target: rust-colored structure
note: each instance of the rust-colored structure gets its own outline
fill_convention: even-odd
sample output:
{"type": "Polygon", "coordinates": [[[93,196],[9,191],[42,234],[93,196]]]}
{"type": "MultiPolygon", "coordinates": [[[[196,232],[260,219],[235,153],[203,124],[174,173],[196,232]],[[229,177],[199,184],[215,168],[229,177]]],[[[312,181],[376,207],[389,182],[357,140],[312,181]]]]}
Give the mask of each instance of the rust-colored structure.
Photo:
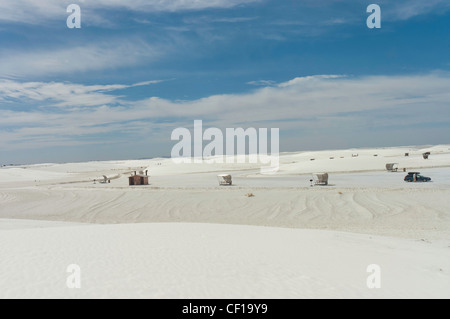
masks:
{"type": "Polygon", "coordinates": [[[149,179],[148,181],[149,176],[147,174],[147,170],[145,175],[140,174],[138,175],[135,171],[135,175],[129,177],[129,184],[130,186],[143,185],[149,185],[149,179]]]}

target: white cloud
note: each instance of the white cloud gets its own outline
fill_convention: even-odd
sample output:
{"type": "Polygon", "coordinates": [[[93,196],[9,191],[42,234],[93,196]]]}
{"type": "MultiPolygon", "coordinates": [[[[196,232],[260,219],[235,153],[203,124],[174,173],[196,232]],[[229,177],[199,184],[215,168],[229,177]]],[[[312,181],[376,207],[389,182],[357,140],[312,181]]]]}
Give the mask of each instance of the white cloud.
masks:
{"type": "Polygon", "coordinates": [[[139,65],[144,62],[152,62],[158,59],[169,48],[161,46],[152,46],[142,41],[138,40],[133,41],[121,39],[116,39],[108,43],[100,43],[66,48],[50,49],[29,52],[6,50],[8,51],[0,51],[0,78],[20,78],[26,76],[65,74],[77,72],[93,71],[107,69],[139,65]]]}
{"type": "MultiPolygon", "coordinates": [[[[105,20],[97,18],[106,10],[111,9],[124,9],[139,12],[162,12],[166,11],[170,12],[192,10],[200,10],[212,8],[231,8],[239,5],[252,3],[262,1],[260,0],[135,0],[131,1],[123,0],[96,0],[94,1],[80,0],[78,2],[82,10],[82,14],[86,10],[91,19],[101,22],[105,20]]],[[[36,24],[51,20],[60,20],[65,21],[67,16],[66,10],[68,5],[75,2],[71,0],[0,0],[0,21],[4,21],[36,24]]]]}
{"type": "Polygon", "coordinates": [[[64,15],[67,19],[66,7],[70,4],[70,1],[46,0],[37,1],[29,0],[0,0],[0,21],[13,22],[28,23],[35,24],[39,22],[60,17],[64,20],[64,15]]]}
{"type": "MultiPolygon", "coordinates": [[[[426,75],[404,76],[376,76],[356,78],[331,75],[297,78],[275,86],[262,88],[243,94],[216,95],[192,101],[177,102],[154,97],[139,101],[125,101],[113,91],[130,86],[119,85],[103,86],[89,86],[61,83],[20,83],[12,81],[0,81],[0,99],[34,100],[43,107],[26,112],[10,110],[3,111],[0,120],[3,150],[29,145],[30,139],[38,146],[41,141],[49,143],[54,135],[67,141],[78,142],[89,135],[89,141],[108,142],[112,133],[124,140],[145,139],[159,144],[165,135],[169,144],[171,130],[178,126],[190,127],[195,119],[203,119],[208,126],[227,127],[279,127],[282,132],[291,132],[289,139],[309,133],[312,137],[329,135],[337,139],[343,134],[350,135],[350,139],[363,139],[374,128],[394,127],[404,133],[408,131],[412,141],[419,137],[410,126],[441,125],[450,121],[450,111],[448,107],[450,80],[449,74],[434,73],[426,75]],[[94,107],[76,108],[66,108],[64,112],[44,106],[72,106],[77,104],[94,107]]],[[[421,127],[421,135],[426,128],[421,127]]]]}
{"type": "Polygon", "coordinates": [[[222,23],[238,23],[252,21],[258,19],[258,17],[220,17],[209,15],[205,15],[203,16],[187,17],[183,18],[183,22],[186,24],[201,24],[222,23]]]}
{"type": "Polygon", "coordinates": [[[247,82],[248,85],[263,86],[270,86],[275,85],[276,82],[271,80],[256,80],[258,81],[253,81],[247,82]]]}
{"type": "Polygon", "coordinates": [[[414,17],[431,13],[431,12],[439,14],[443,13],[450,10],[450,2],[447,0],[429,0],[425,1],[421,0],[407,0],[403,1],[397,1],[393,2],[389,1],[385,3],[381,2],[383,15],[390,20],[407,20],[414,17]]]}
{"type": "Polygon", "coordinates": [[[105,93],[137,86],[145,86],[162,82],[160,81],[149,81],[128,85],[97,85],[89,86],[77,84],[52,82],[48,83],[44,82],[33,82],[21,83],[9,80],[0,80],[0,101],[20,101],[24,102],[33,101],[49,107],[84,107],[108,105],[122,103],[119,96],[105,93]]]}
{"type": "MultiPolygon", "coordinates": [[[[90,25],[96,25],[111,26],[112,21],[104,14],[105,11],[113,9],[127,10],[135,12],[162,12],[195,11],[218,8],[223,9],[229,9],[237,6],[263,2],[265,0],[136,0],[132,1],[122,0],[77,0],[82,10],[83,23],[90,25]]],[[[66,11],[68,5],[75,2],[71,0],[0,0],[0,22],[11,22],[29,24],[40,24],[55,21],[65,22],[68,15],[66,11]]],[[[383,19],[394,20],[406,20],[421,15],[432,13],[439,14],[450,10],[450,4],[448,0],[402,0],[394,1],[380,0],[376,2],[382,6],[383,19]]],[[[351,15],[346,11],[339,11],[341,7],[346,9],[348,8],[337,5],[335,0],[323,0],[319,6],[326,7],[333,6],[334,14],[337,18],[322,20],[315,16],[317,12],[311,15],[307,14],[309,8],[317,8],[317,3],[306,1],[298,4],[305,8],[306,15],[302,18],[307,20],[276,20],[271,23],[282,25],[295,24],[309,26],[333,26],[338,24],[359,23],[359,18],[351,15]]],[[[215,19],[216,22],[239,22],[254,19],[254,17],[231,17],[215,19]]],[[[151,22],[144,19],[136,19],[143,24],[151,22]]],[[[361,1],[355,0],[348,0],[356,5],[361,1]]]]}

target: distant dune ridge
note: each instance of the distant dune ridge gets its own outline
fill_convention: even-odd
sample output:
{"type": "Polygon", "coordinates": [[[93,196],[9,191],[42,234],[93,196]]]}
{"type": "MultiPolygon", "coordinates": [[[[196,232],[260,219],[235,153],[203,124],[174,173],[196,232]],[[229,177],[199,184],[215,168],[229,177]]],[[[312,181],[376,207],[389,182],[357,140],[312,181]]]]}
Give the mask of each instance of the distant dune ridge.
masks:
{"type": "Polygon", "coordinates": [[[174,164],[171,159],[163,159],[32,165],[0,168],[0,175],[0,298],[104,298],[385,298],[450,298],[450,145],[432,146],[315,151],[280,154],[280,168],[276,174],[262,175],[258,164],[174,164]],[[66,285],[67,267],[72,264],[80,265],[82,287],[70,290],[66,285]],[[369,289],[367,267],[372,264],[380,265],[381,273],[381,289],[369,289]],[[146,170],[150,173],[150,186],[128,186],[128,176],[146,170]],[[408,171],[417,171],[433,179],[431,183],[407,183],[402,180],[408,171]],[[329,186],[311,186],[312,173],[325,172],[329,174],[329,186]],[[217,174],[232,174],[233,186],[219,186],[217,174]],[[386,163],[398,163],[398,172],[387,172],[386,163]],[[100,183],[104,176],[111,179],[111,183],[100,183]],[[431,152],[428,159],[422,158],[424,152],[431,152]]]}

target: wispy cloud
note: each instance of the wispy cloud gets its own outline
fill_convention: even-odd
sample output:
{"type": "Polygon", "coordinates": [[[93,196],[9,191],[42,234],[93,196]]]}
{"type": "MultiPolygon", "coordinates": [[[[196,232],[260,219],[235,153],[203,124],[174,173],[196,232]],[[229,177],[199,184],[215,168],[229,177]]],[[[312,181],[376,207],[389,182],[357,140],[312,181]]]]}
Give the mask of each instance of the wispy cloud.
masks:
{"type": "Polygon", "coordinates": [[[160,83],[160,80],[149,81],[128,85],[94,85],[90,86],[77,84],[52,82],[48,83],[44,82],[30,82],[24,83],[8,80],[0,80],[0,102],[3,101],[15,102],[19,101],[24,102],[39,102],[42,106],[57,107],[88,107],[95,106],[110,105],[124,102],[120,100],[120,96],[109,94],[108,93],[133,87],[144,86],[160,83]]]}
{"type": "Polygon", "coordinates": [[[0,50],[0,78],[20,78],[26,76],[68,74],[78,72],[94,71],[132,66],[136,66],[142,63],[152,62],[158,59],[169,48],[161,45],[150,45],[138,39],[132,41],[124,39],[114,39],[109,43],[88,44],[83,46],[41,49],[34,52],[24,51],[0,50]]]}
{"type": "Polygon", "coordinates": [[[411,0],[397,1],[393,2],[391,1],[381,0],[379,5],[383,5],[383,16],[391,20],[407,20],[415,17],[432,13],[438,14],[442,14],[450,10],[450,2],[446,0],[430,0],[426,1],[420,0],[411,0]]]}
{"type": "MultiPolygon", "coordinates": [[[[186,12],[199,11],[210,9],[230,9],[241,6],[252,5],[277,6],[276,1],[258,0],[137,0],[133,1],[119,0],[107,0],[85,1],[77,1],[82,9],[84,24],[109,27],[115,23],[108,15],[109,10],[128,11],[132,13],[186,12]]],[[[349,0],[344,2],[333,0],[322,0],[319,5],[314,1],[299,1],[296,5],[298,15],[288,15],[282,19],[275,19],[267,22],[273,25],[285,26],[292,25],[315,27],[330,27],[338,25],[361,23],[361,17],[365,12],[356,13],[355,8],[360,11],[361,5],[359,0],[349,0]]],[[[43,24],[48,24],[55,21],[64,22],[68,15],[66,11],[67,6],[75,1],[72,0],[0,0],[0,23],[43,24]]],[[[446,0],[399,0],[394,2],[390,0],[380,0],[376,3],[382,6],[383,19],[394,20],[407,20],[417,16],[433,13],[440,14],[450,10],[450,3],[446,0]]],[[[233,23],[250,21],[258,18],[250,16],[210,17],[187,18],[187,23],[233,23]]],[[[150,20],[138,16],[133,20],[139,23],[150,24],[150,20]]]]}
{"type": "MultiPolygon", "coordinates": [[[[260,0],[136,0],[132,1],[120,0],[97,0],[95,1],[79,1],[80,7],[87,12],[92,19],[100,22],[105,20],[97,18],[103,15],[104,11],[113,9],[128,10],[136,12],[166,12],[191,11],[215,8],[221,8],[226,9],[241,5],[249,4],[262,1],[260,0]]],[[[67,16],[66,9],[68,5],[74,2],[73,0],[42,0],[38,1],[32,0],[0,0],[0,21],[11,22],[16,22],[30,24],[36,24],[51,20],[65,20],[67,16]]]]}
{"type": "Polygon", "coordinates": [[[271,80],[256,80],[258,81],[253,81],[247,82],[248,85],[263,86],[272,86],[276,84],[276,82],[271,80]]]}
{"type": "Polygon", "coordinates": [[[188,17],[184,18],[183,21],[186,24],[202,24],[223,23],[239,23],[252,21],[258,19],[258,17],[220,17],[209,15],[202,15],[204,16],[188,17]]]}
{"type": "MultiPolygon", "coordinates": [[[[357,78],[346,76],[315,76],[299,78],[274,86],[267,86],[245,94],[216,95],[192,101],[172,101],[155,97],[129,102],[113,91],[133,85],[92,86],[58,83],[17,83],[10,81],[0,83],[0,98],[40,102],[41,107],[29,111],[5,110],[0,121],[2,139],[0,143],[3,149],[28,147],[31,139],[37,148],[41,143],[48,144],[56,136],[55,143],[71,141],[79,142],[88,137],[89,142],[109,142],[113,136],[119,135],[123,141],[143,138],[158,144],[165,135],[169,144],[171,129],[180,126],[191,126],[193,119],[202,119],[209,125],[220,127],[279,127],[282,132],[290,132],[290,138],[318,131],[319,137],[328,134],[336,138],[343,134],[351,134],[346,140],[361,139],[375,129],[388,128],[411,132],[411,126],[432,125],[442,125],[450,120],[450,112],[448,108],[450,80],[449,74],[434,73],[426,75],[404,76],[376,76],[357,78]],[[77,104],[91,107],[82,108],[70,107],[63,112],[48,106],[72,106],[77,104]]],[[[418,137],[412,132],[411,141],[418,137]]]]}

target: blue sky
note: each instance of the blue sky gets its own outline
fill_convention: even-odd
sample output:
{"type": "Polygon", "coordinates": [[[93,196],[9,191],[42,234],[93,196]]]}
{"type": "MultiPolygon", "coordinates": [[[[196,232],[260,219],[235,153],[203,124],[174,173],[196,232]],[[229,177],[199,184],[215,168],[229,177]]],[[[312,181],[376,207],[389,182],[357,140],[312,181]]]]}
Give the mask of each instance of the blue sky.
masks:
{"type": "Polygon", "coordinates": [[[280,151],[449,143],[450,129],[450,3],[446,0],[412,0],[380,1],[342,0],[138,0],[134,1],[108,0],[0,0],[0,164],[146,158],[169,154],[175,142],[170,140],[172,130],[178,127],[192,128],[195,119],[203,119],[205,127],[255,127],[280,128],[280,151]],[[382,12],[382,29],[368,29],[366,7],[372,3],[380,5],[382,12]],[[68,29],[66,7],[73,2],[81,7],[82,29],[68,29]]]}

